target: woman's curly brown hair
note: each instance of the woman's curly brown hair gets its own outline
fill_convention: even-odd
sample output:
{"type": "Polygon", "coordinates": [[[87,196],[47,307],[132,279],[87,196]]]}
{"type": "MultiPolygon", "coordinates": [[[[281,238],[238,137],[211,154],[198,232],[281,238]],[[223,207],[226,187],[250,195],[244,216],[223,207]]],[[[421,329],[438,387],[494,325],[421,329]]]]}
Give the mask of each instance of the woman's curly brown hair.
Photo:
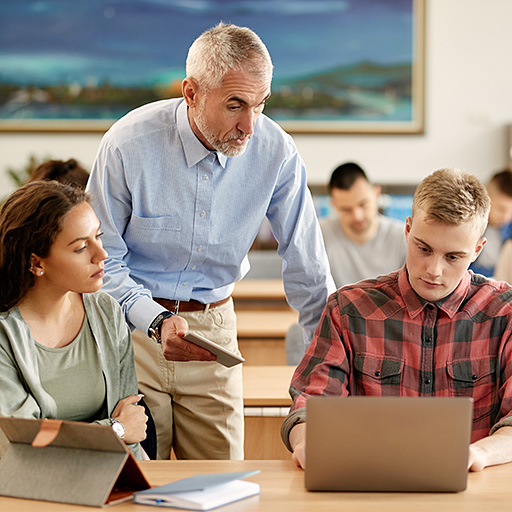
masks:
{"type": "Polygon", "coordinates": [[[63,220],[67,213],[74,207],[89,199],[87,195],[82,189],[65,185],[55,181],[33,181],[21,187],[9,196],[0,210],[0,311],[6,311],[17,305],[26,295],[28,291],[34,284],[34,275],[30,272],[31,260],[33,254],[43,258],[49,255],[50,249],[62,227],[63,220]]]}

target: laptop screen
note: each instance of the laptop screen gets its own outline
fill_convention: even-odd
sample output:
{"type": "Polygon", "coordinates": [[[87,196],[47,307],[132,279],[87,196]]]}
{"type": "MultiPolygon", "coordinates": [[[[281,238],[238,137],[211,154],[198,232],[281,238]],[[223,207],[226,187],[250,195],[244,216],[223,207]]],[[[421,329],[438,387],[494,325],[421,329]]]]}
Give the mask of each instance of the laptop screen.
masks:
{"type": "Polygon", "coordinates": [[[460,491],[466,489],[468,456],[471,436],[473,402],[471,398],[459,397],[360,397],[309,397],[306,406],[306,461],[305,480],[307,490],[344,491],[384,491],[449,492],[460,491]]]}

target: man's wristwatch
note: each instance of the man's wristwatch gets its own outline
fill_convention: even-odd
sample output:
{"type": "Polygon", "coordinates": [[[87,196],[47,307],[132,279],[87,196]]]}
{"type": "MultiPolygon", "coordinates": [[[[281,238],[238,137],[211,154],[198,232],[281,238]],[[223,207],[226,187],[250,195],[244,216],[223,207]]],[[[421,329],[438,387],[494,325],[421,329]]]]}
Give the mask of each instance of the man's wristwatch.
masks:
{"type": "Polygon", "coordinates": [[[125,428],[123,424],[118,420],[115,418],[110,418],[111,426],[114,431],[119,438],[119,439],[124,440],[125,434],[125,428]]]}
{"type": "Polygon", "coordinates": [[[148,334],[152,339],[158,343],[161,343],[161,326],[164,320],[174,315],[175,314],[169,311],[164,311],[157,316],[153,321],[150,326],[148,330],[148,334]]]}

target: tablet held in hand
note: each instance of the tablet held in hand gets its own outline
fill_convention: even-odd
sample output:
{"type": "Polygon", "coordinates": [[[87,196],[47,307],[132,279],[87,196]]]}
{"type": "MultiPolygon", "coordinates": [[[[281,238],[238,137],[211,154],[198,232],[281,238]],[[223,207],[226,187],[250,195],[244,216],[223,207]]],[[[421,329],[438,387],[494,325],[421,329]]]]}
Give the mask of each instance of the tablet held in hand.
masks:
{"type": "Polygon", "coordinates": [[[244,362],[244,358],[231,352],[219,345],[199,334],[189,331],[182,338],[209,351],[217,356],[217,362],[227,367],[231,367],[244,362]]]}

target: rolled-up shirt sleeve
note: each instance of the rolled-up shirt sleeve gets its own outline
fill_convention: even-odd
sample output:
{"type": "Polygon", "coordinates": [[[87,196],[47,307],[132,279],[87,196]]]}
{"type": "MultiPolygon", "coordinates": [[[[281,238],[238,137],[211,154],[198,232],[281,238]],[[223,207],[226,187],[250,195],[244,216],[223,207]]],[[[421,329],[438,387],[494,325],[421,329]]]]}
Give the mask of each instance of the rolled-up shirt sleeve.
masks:
{"type": "Polygon", "coordinates": [[[348,376],[350,371],[348,362],[346,349],[341,336],[339,307],[336,294],[332,294],[329,298],[328,302],[323,311],[320,322],[315,332],[313,340],[295,371],[291,383],[289,392],[293,402],[289,415],[284,419],[281,428],[281,437],[286,447],[290,450],[289,435],[292,428],[297,424],[306,421],[306,402],[308,397],[320,395],[333,396],[348,396],[348,376]]]}

